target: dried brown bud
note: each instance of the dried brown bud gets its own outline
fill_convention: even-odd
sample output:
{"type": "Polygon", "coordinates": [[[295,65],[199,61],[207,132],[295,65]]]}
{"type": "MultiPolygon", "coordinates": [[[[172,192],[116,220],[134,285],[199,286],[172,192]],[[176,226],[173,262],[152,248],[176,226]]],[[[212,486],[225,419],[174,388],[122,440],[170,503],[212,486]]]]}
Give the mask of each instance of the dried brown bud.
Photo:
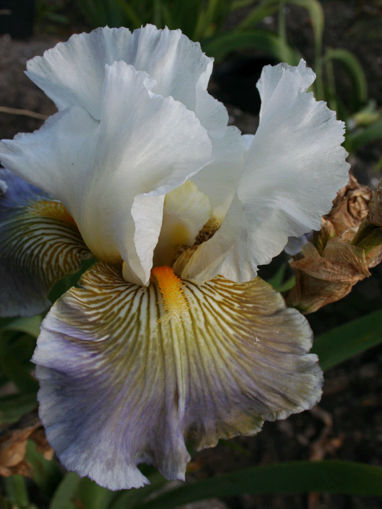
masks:
{"type": "Polygon", "coordinates": [[[382,229],[370,223],[370,217],[382,223],[382,186],[372,199],[372,192],[367,186],[360,186],[355,178],[351,174],[349,184],[339,192],[333,203],[333,207],[330,213],[323,217],[321,231],[314,234],[312,243],[306,243],[300,254],[290,264],[295,269],[296,283],[287,296],[287,301],[289,305],[297,307],[305,313],[311,313],[328,304],[340,300],[348,294],[356,283],[370,275],[369,268],[376,266],[382,259],[382,229]]]}
{"type": "Polygon", "coordinates": [[[340,190],[335,199],[330,213],[323,217],[331,222],[338,237],[347,230],[358,228],[368,215],[369,211],[369,203],[372,197],[372,192],[370,188],[366,186],[360,185],[354,176],[350,174],[349,182],[347,186],[340,190]]]}

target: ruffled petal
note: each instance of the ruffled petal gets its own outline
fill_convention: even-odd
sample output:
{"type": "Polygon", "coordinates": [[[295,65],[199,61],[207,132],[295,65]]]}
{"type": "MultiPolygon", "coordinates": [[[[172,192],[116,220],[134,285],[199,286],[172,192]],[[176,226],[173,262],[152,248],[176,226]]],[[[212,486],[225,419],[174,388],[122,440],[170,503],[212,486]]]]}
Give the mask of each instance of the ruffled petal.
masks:
{"type": "Polygon", "coordinates": [[[106,64],[111,64],[116,61],[123,61],[134,66],[136,70],[145,71],[156,81],[154,92],[166,96],[171,96],[182,103],[189,109],[195,111],[202,124],[210,130],[217,133],[226,127],[228,115],[224,106],[207,93],[206,89],[212,70],[213,59],[207,57],[201,50],[199,43],[191,42],[180,30],[158,29],[150,24],[131,33],[127,28],[98,28],[90,33],[75,34],[65,43],[60,43],[44,53],[43,57],[35,57],[27,63],[27,74],[56,104],[60,110],[74,105],[83,106],[96,120],[102,115],[100,107],[106,64]]]}
{"type": "MultiPolygon", "coordinates": [[[[236,281],[251,280],[256,274],[258,265],[269,263],[286,245],[289,237],[298,237],[312,230],[320,228],[321,216],[328,212],[337,191],[347,183],[349,166],[345,159],[346,153],[342,146],[344,125],[335,119],[335,112],[329,110],[324,102],[318,102],[306,90],[314,80],[315,74],[301,61],[298,67],[292,67],[285,64],[265,67],[258,84],[262,101],[259,126],[255,136],[242,136],[245,149],[244,171],[240,175],[234,198],[218,232],[211,238],[191,253],[185,253],[177,263],[182,277],[191,278],[199,282],[218,274],[236,281]]],[[[203,178],[204,173],[195,178],[203,178]]]]}
{"type": "Polygon", "coordinates": [[[335,112],[329,110],[324,102],[315,100],[313,94],[305,92],[314,80],[315,76],[312,70],[306,67],[305,62],[301,61],[297,67],[280,64],[274,67],[268,66],[264,68],[258,86],[262,101],[259,126],[247,156],[245,171],[238,186],[238,196],[242,204],[245,221],[241,228],[247,229],[250,238],[248,256],[252,256],[255,264],[266,264],[285,247],[289,236],[298,237],[312,230],[320,228],[321,216],[329,211],[333,200],[338,190],[347,183],[349,166],[345,159],[347,154],[341,145],[344,138],[344,123],[336,120],[335,112]]]}
{"type": "Polygon", "coordinates": [[[150,276],[153,252],[159,236],[162,218],[163,204],[165,194],[183,183],[208,163],[211,157],[211,143],[206,131],[194,114],[182,104],[169,97],[165,98],[152,92],[151,88],[153,83],[146,73],[140,72],[123,62],[117,62],[106,68],[104,89],[101,104],[101,119],[99,123],[95,121],[81,108],[72,108],[56,115],[42,128],[34,133],[19,135],[13,141],[7,140],[0,143],[0,159],[13,170],[59,199],[64,203],[74,218],[85,242],[95,255],[104,260],[115,262],[123,258],[128,266],[134,282],[147,284],[150,276]]]}
{"type": "Polygon", "coordinates": [[[46,194],[12,174],[7,170],[0,170],[0,180],[3,184],[4,193],[0,197],[0,316],[13,316],[18,315],[27,316],[39,313],[48,308],[51,304],[47,297],[49,291],[55,282],[80,269],[82,261],[92,256],[84,244],[74,223],[62,203],[49,199],[46,194]]]}
{"type": "Polygon", "coordinates": [[[169,479],[183,479],[189,457],[184,441],[191,441],[197,449],[214,446],[220,438],[229,438],[239,434],[251,435],[259,431],[264,420],[280,419],[313,406],[321,395],[321,372],[315,355],[306,354],[311,345],[311,331],[305,318],[294,309],[286,309],[282,297],[260,278],[242,285],[219,277],[200,286],[178,279],[169,267],[155,268],[153,272],[156,282],[145,288],[123,281],[120,269],[99,263],[83,275],[78,288],[73,288],[53,306],[43,323],[34,358],[40,383],[40,413],[49,441],[66,467],[112,490],[143,486],[147,481],[136,466],[141,462],[152,463],[169,479]]]}

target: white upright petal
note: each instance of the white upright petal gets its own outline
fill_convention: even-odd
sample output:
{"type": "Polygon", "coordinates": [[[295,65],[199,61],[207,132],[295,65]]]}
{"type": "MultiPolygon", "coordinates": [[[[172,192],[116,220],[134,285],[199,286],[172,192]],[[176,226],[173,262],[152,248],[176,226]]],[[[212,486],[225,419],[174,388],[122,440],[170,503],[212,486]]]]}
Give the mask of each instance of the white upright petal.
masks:
{"type": "Polygon", "coordinates": [[[211,163],[195,176],[193,179],[199,190],[208,195],[213,208],[212,213],[217,220],[222,220],[228,209],[235,193],[243,170],[244,147],[242,143],[240,131],[236,127],[230,126],[226,130],[223,136],[212,140],[213,146],[212,160],[211,163]]]}
{"type": "Polygon", "coordinates": [[[13,141],[4,141],[0,147],[0,158],[11,168],[25,178],[63,201],[74,218],[86,243],[94,254],[104,260],[117,261],[122,257],[135,275],[134,281],[147,284],[150,276],[153,251],[158,239],[161,225],[164,195],[184,182],[208,163],[211,155],[211,145],[208,135],[193,112],[171,97],[163,97],[151,92],[152,81],[146,73],[140,72],[123,62],[117,62],[107,67],[101,105],[100,123],[96,122],[82,110],[75,108],[66,113],[56,115],[49,125],[32,134],[19,136],[13,141]]]}
{"type": "MultiPolygon", "coordinates": [[[[265,67],[258,84],[262,101],[259,126],[255,136],[243,136],[243,146],[246,150],[244,168],[237,185],[236,194],[220,228],[215,235],[192,252],[183,254],[175,266],[181,277],[202,281],[212,277],[218,273],[236,281],[247,281],[255,276],[258,265],[267,263],[283,249],[290,236],[298,237],[309,231],[320,228],[321,216],[328,212],[338,190],[347,183],[349,165],[345,162],[346,152],[342,147],[344,124],[336,120],[335,113],[329,110],[324,102],[318,102],[306,90],[314,81],[314,74],[302,60],[297,68],[283,64],[265,67]]],[[[194,178],[201,181],[206,175],[205,171],[194,178]]]]}
{"type": "Polygon", "coordinates": [[[224,106],[207,93],[206,89],[212,70],[213,59],[206,56],[201,50],[200,45],[189,40],[180,30],[158,29],[151,24],[132,32],[125,28],[98,28],[90,33],[75,34],[65,43],[59,43],[53,48],[46,51],[42,57],[35,57],[27,63],[27,74],[56,104],[60,110],[77,104],[83,107],[95,118],[99,120],[101,113],[100,106],[106,65],[118,61],[123,61],[134,66],[138,70],[147,72],[156,82],[154,91],[164,96],[171,96],[195,112],[205,127],[218,134],[227,124],[228,116],[224,106]]]}
{"type": "Polygon", "coordinates": [[[347,183],[349,165],[345,162],[346,152],[341,145],[344,138],[344,124],[336,120],[335,113],[327,108],[326,104],[315,100],[313,94],[305,92],[314,80],[314,74],[302,60],[297,68],[281,64],[274,67],[268,66],[264,68],[258,87],[262,100],[259,126],[247,156],[244,173],[238,188],[238,196],[243,205],[246,228],[250,237],[249,250],[256,264],[266,264],[283,249],[289,236],[299,236],[311,230],[320,228],[321,216],[329,211],[333,200],[338,190],[347,183]]]}

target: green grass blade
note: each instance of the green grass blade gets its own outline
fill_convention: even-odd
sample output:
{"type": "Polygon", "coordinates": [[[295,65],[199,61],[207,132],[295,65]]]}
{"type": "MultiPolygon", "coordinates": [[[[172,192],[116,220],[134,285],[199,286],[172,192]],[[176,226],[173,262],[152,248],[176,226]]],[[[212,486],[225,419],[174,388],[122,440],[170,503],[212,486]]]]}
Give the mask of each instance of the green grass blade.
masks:
{"type": "Polygon", "coordinates": [[[77,487],[75,495],[76,505],[80,507],[92,509],[106,509],[110,507],[110,503],[115,497],[115,493],[109,490],[98,485],[93,481],[87,478],[82,478],[77,487]]]}
{"type": "Polygon", "coordinates": [[[288,0],[289,3],[302,7],[308,11],[313,31],[314,39],[314,53],[315,55],[314,70],[316,74],[316,79],[314,85],[315,95],[318,100],[324,99],[324,92],[322,70],[322,46],[323,34],[325,19],[324,12],[321,3],[317,0],[288,0]]]}
{"type": "Polygon", "coordinates": [[[26,509],[29,505],[29,501],[28,494],[25,481],[25,478],[19,475],[15,475],[4,479],[5,485],[6,497],[8,501],[12,503],[12,508],[22,509],[26,509]]]}
{"type": "Polygon", "coordinates": [[[152,500],[141,505],[139,509],[169,509],[200,500],[211,498],[239,495],[245,493],[257,494],[288,493],[307,493],[311,492],[344,494],[349,495],[366,495],[375,496],[382,495],[382,467],[370,466],[366,464],[344,461],[329,460],[317,462],[302,461],[288,462],[265,466],[249,468],[209,479],[191,483],[165,493],[152,500]]]}
{"type": "Polygon", "coordinates": [[[314,38],[315,46],[316,53],[320,53],[322,46],[322,40],[324,25],[324,14],[323,9],[321,3],[317,0],[287,0],[288,3],[300,6],[304,8],[308,11],[314,34],[314,38]]]}
{"type": "Polygon", "coordinates": [[[354,108],[357,109],[366,103],[368,94],[366,77],[362,67],[357,58],[350,52],[344,49],[328,49],[325,54],[325,58],[334,61],[339,62],[343,67],[347,73],[353,85],[354,99],[354,108]]]}
{"type": "Polygon", "coordinates": [[[204,42],[203,47],[207,54],[214,56],[216,60],[220,60],[231,52],[246,49],[255,49],[264,53],[278,60],[282,60],[285,55],[289,63],[295,65],[300,61],[300,54],[289,46],[285,46],[280,38],[276,35],[270,32],[263,30],[240,31],[236,30],[225,34],[214,37],[204,42]]]}
{"type": "Polygon", "coordinates": [[[73,472],[67,473],[58,487],[52,499],[50,504],[49,509],[77,509],[78,506],[74,503],[75,498],[75,494],[81,480],[79,476],[73,472]]]}
{"type": "Polygon", "coordinates": [[[315,339],[312,351],[318,355],[320,364],[324,371],[382,342],[382,311],[378,310],[368,315],[335,328],[330,331],[319,336],[315,339]]]}
{"type": "Polygon", "coordinates": [[[246,30],[253,29],[257,25],[265,18],[275,13],[279,6],[279,0],[264,0],[257,7],[253,8],[243,21],[238,25],[239,30],[246,30]]]}
{"type": "Polygon", "coordinates": [[[134,8],[131,4],[131,2],[127,2],[124,0],[117,0],[118,4],[120,8],[123,12],[125,16],[125,21],[127,26],[132,29],[134,28],[138,28],[144,23],[143,19],[141,19],[134,8]]]}
{"type": "Polygon", "coordinates": [[[150,484],[141,488],[137,489],[124,491],[124,492],[117,496],[113,503],[109,507],[108,509],[130,509],[139,508],[142,501],[146,499],[150,495],[161,488],[165,485],[167,481],[157,472],[148,476],[149,481],[150,479],[150,484]]]}

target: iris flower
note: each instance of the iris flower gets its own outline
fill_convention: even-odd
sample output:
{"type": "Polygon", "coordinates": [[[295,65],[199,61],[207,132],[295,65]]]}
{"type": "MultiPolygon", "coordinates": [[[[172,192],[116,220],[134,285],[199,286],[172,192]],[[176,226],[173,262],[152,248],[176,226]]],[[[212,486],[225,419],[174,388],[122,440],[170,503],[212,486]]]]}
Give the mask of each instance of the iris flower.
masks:
{"type": "Polygon", "coordinates": [[[100,28],[88,34],[76,35],[28,62],[27,75],[53,100],[59,109],[38,131],[1,142],[0,271],[2,281],[0,311],[2,315],[30,315],[49,308],[48,292],[56,281],[79,269],[84,259],[96,259],[78,283],[57,300],[44,319],[33,358],[39,383],[40,414],[49,441],[66,467],[111,489],[139,487],[148,482],[136,465],[143,462],[153,464],[169,479],[183,479],[189,457],[186,442],[197,450],[214,446],[219,439],[258,433],[265,420],[277,420],[312,407],[320,399],[322,375],[315,355],[308,353],[313,338],[307,320],[295,310],[286,308],[281,296],[256,275],[258,265],[267,263],[284,248],[289,236],[299,236],[320,226],[320,217],[329,210],[337,190],[346,184],[348,170],[343,147],[343,125],[323,102],[317,102],[308,90],[316,76],[302,61],[296,68],[283,64],[265,67],[257,86],[262,100],[259,126],[255,135],[243,135],[229,123],[226,108],[206,91],[213,62],[181,32],[147,26],[137,30],[100,28]]]}

